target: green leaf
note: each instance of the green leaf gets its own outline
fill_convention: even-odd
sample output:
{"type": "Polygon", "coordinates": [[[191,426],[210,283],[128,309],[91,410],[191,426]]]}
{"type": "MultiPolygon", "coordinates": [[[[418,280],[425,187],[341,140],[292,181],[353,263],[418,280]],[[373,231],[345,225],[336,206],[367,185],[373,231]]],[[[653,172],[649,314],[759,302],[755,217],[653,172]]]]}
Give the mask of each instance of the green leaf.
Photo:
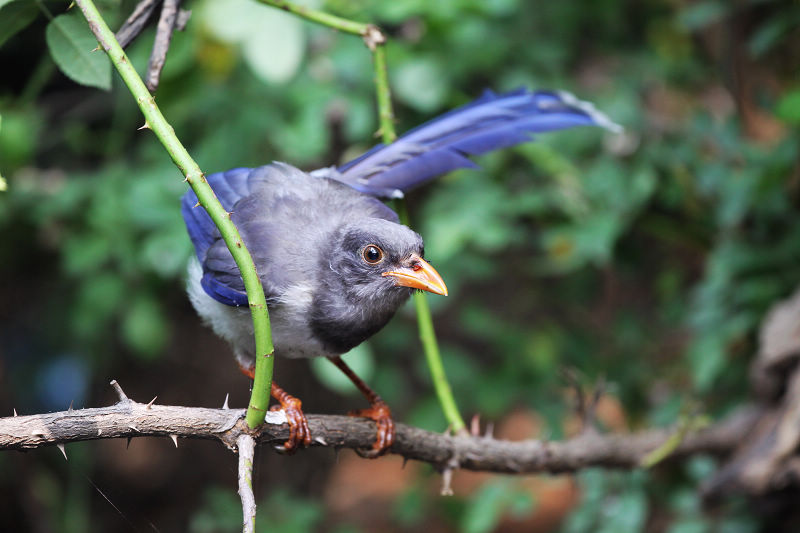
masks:
{"type": "Polygon", "coordinates": [[[51,55],[58,66],[69,78],[80,84],[107,90],[111,88],[111,63],[107,56],[101,51],[93,51],[97,46],[97,41],[90,31],[85,21],[75,13],[69,13],[57,17],[51,21],[46,30],[46,38],[51,55]]]}
{"type": "Polygon", "coordinates": [[[39,11],[37,5],[29,0],[0,0],[0,47],[7,40],[30,24],[36,17],[39,11]]]}

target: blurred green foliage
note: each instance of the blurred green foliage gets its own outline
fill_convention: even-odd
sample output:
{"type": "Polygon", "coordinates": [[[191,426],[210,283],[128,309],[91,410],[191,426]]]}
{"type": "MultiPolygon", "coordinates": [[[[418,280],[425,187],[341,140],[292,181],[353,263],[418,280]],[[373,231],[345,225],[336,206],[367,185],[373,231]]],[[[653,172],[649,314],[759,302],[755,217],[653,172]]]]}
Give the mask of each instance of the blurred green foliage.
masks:
{"type": "MultiPolygon", "coordinates": [[[[534,409],[544,421],[543,436],[565,436],[571,410],[559,369],[575,367],[587,386],[604,375],[630,429],[675,423],[685,405],[700,402],[711,416],[720,416],[747,399],[747,364],[756,347],[756,328],[769,306],[795,289],[800,277],[800,213],[797,208],[800,84],[796,73],[800,4],[788,0],[559,2],[510,0],[391,1],[329,0],[309,3],[346,17],[379,23],[390,35],[388,54],[399,132],[474,98],[486,87],[503,92],[521,85],[567,89],[592,102],[627,129],[618,137],[589,128],[539,136],[534,143],[480,157],[481,170],[458,171],[410,196],[412,217],[426,242],[426,252],[447,281],[452,297],[432,300],[449,378],[463,411],[498,420],[511,408],[534,409]]],[[[78,87],[58,71],[48,18],[23,0],[0,1],[0,57],[6,73],[0,82],[0,173],[9,183],[0,197],[0,298],[9,305],[0,310],[0,404],[38,403],[28,383],[66,352],[86,359],[88,376],[107,381],[108,368],[159,363],[169,349],[184,355],[182,271],[191,251],[176,202],[185,188],[162,148],[142,125],[136,106],[115,76],[111,93],[78,87]]],[[[187,30],[175,35],[156,100],[205,172],[283,160],[307,170],[341,162],[372,146],[376,123],[370,54],[358,39],[306,23],[252,2],[196,0],[187,30]]],[[[563,531],[649,531],[657,521],[671,533],[757,531],[761,520],[735,501],[713,515],[702,510],[695,488],[715,467],[698,457],[678,472],[580,473],[583,499],[562,525],[563,531]]],[[[369,380],[405,421],[441,432],[444,428],[408,309],[357,356],[375,372],[369,380]]],[[[432,501],[417,484],[400,494],[394,504],[398,530],[411,530],[433,517],[457,532],[491,531],[507,513],[536,514],[537,499],[501,481],[491,481],[470,494],[432,501]]],[[[327,524],[321,501],[276,487],[262,507],[292,511],[268,531],[358,530],[346,520],[327,524]]],[[[191,520],[191,531],[233,531],[239,526],[235,493],[210,487],[191,520]]],[[[143,72],[154,34],[151,28],[128,49],[133,64],[143,72]]],[[[134,7],[131,0],[109,0],[100,6],[116,24],[134,7]]],[[[66,3],[40,2],[55,20],[65,20],[66,3]]],[[[77,531],[65,522],[57,531],[77,531]]]]}

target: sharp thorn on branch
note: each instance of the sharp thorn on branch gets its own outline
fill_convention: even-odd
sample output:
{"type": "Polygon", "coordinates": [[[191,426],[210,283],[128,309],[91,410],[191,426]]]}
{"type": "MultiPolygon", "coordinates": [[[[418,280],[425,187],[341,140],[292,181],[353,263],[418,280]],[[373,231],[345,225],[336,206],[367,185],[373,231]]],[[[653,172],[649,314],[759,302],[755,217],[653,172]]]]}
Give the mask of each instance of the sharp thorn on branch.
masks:
{"type": "Polygon", "coordinates": [[[222,409],[226,410],[230,409],[229,406],[229,394],[226,393],[226,396],[223,404],[222,409]]]}
{"type": "Polygon", "coordinates": [[[19,416],[18,415],[15,408],[11,409],[13,410],[13,416],[15,417],[19,416]]]}
{"type": "Polygon", "coordinates": [[[129,428],[134,431],[139,432],[141,431],[134,425],[133,424],[129,424],[128,427],[129,428]]]}
{"type": "Polygon", "coordinates": [[[192,12],[191,10],[180,9],[175,23],[175,30],[180,31],[184,30],[191,16],[192,12]]]}
{"type": "Polygon", "coordinates": [[[132,437],[128,437],[127,439],[126,446],[126,450],[129,449],[130,444],[132,440],[132,437]]]}
{"type": "Polygon", "coordinates": [[[115,379],[110,382],[110,384],[114,389],[116,392],[118,396],[120,401],[123,402],[130,401],[130,400],[124,392],[118,382],[115,379]]]}
{"type": "Polygon", "coordinates": [[[156,396],[146,405],[146,409],[150,410],[156,400],[157,398],[157,396],[156,396]]]}
{"type": "Polygon", "coordinates": [[[73,399],[70,403],[70,404],[67,411],[69,412],[74,410],[73,407],[74,400],[73,399]]]}
{"type": "Polygon", "coordinates": [[[471,419],[470,428],[470,434],[474,437],[478,437],[480,434],[480,416],[477,412],[471,419]]]}
{"type": "Polygon", "coordinates": [[[403,456],[403,461],[401,469],[405,469],[407,464],[409,460],[410,459],[406,456],[403,456]]]}
{"type": "Polygon", "coordinates": [[[137,131],[141,131],[146,129],[150,129],[150,127],[148,123],[146,121],[143,125],[138,128],[137,127],[137,131]]]}
{"type": "Polygon", "coordinates": [[[321,437],[315,437],[314,440],[316,442],[323,446],[327,446],[327,442],[321,437]]]}
{"type": "Polygon", "coordinates": [[[59,443],[58,445],[57,443],[57,447],[61,452],[65,460],[68,460],[67,455],[65,450],[65,446],[63,443],[59,443]]]}
{"type": "Polygon", "coordinates": [[[176,449],[177,447],[178,449],[178,438],[177,434],[170,434],[169,436],[173,443],[176,449]]]}

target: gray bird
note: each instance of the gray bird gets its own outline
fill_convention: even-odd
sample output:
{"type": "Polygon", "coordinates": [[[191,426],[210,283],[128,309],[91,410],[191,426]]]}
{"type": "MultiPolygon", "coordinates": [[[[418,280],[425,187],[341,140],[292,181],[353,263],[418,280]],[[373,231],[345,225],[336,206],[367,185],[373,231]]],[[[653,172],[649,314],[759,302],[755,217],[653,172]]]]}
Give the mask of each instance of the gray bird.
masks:
{"type": "MultiPolygon", "coordinates": [[[[481,98],[411,131],[389,146],[379,145],[343,167],[323,169],[308,174],[282,162],[252,169],[240,168],[208,176],[208,182],[238,228],[253,257],[267,299],[276,355],[283,357],[327,357],[349,377],[370,402],[370,408],[353,414],[374,420],[378,429],[373,454],[382,454],[393,444],[394,426],[388,405],[347,367],[340,357],[382,328],[416,289],[447,296],[446,284],[424,257],[423,239],[398,221],[398,216],[375,196],[396,197],[444,172],[473,164],[466,156],[530,140],[530,133],[583,125],[619,128],[590,105],[567,93],[523,90],[501,95],[488,92],[481,98]]],[[[188,293],[199,315],[231,345],[242,370],[252,377],[255,359],[252,321],[243,282],[230,252],[205,211],[195,207],[197,196],[189,190],[182,200],[182,213],[198,257],[189,266],[188,293]]],[[[299,401],[273,383],[271,392],[288,415],[291,434],[284,446],[288,451],[310,443],[310,433],[299,401]]]]}

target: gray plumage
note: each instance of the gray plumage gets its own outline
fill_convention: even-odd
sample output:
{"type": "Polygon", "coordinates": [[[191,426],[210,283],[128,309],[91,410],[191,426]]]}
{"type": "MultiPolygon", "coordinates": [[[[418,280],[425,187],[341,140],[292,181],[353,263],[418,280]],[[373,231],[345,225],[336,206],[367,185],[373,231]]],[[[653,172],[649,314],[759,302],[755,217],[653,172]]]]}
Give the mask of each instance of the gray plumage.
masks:
{"type": "MultiPolygon", "coordinates": [[[[414,290],[397,284],[397,280],[385,272],[413,266],[408,262],[423,256],[423,242],[419,235],[398,222],[397,215],[380,201],[333,180],[314,177],[282,162],[255,169],[246,182],[246,188],[232,207],[232,219],[254,259],[267,299],[276,354],[289,357],[336,356],[350,350],[383,327],[414,290]],[[369,244],[381,248],[385,256],[379,264],[371,264],[364,260],[364,250],[369,244]]],[[[244,290],[237,266],[218,231],[212,230],[206,252],[189,266],[188,291],[195,309],[218,335],[230,342],[241,365],[246,368],[254,364],[254,345],[251,316],[248,307],[227,305],[211,297],[200,283],[205,274],[235,290],[244,290]]]]}

